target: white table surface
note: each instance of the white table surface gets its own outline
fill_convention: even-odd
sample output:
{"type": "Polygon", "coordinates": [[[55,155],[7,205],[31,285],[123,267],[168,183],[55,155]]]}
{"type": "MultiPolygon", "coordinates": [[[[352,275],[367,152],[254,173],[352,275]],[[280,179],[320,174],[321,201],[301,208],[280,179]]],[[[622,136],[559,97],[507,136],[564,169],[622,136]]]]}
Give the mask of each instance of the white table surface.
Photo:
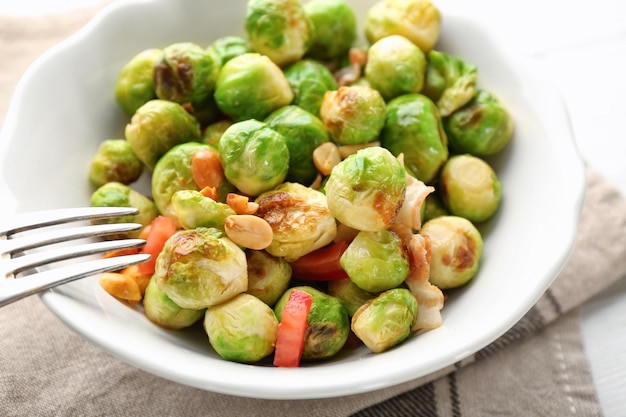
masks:
{"type": "MultiPolygon", "coordinates": [[[[626,72],[626,0],[596,0],[592,2],[577,0],[566,2],[559,0],[528,0],[517,2],[482,0],[464,2],[456,0],[433,0],[438,4],[465,8],[464,12],[484,21],[484,28],[493,33],[512,51],[540,68],[560,91],[570,115],[574,135],[582,157],[626,196],[626,72]]],[[[582,331],[602,407],[607,417],[626,417],[626,280],[622,279],[610,288],[583,305],[582,331]]],[[[102,4],[104,0],[0,0],[0,14],[20,16],[42,15],[61,12],[93,4],[102,4]]]]}

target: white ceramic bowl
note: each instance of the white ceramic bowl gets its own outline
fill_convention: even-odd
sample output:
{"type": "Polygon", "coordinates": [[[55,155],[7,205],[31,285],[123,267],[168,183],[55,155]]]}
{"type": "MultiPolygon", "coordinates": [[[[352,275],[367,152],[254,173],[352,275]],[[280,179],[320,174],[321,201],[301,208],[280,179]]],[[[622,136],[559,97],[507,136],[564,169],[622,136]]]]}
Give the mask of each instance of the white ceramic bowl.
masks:
{"type": "MultiPolygon", "coordinates": [[[[479,67],[479,85],[495,93],[514,116],[517,128],[511,145],[500,156],[491,160],[503,185],[504,198],[498,215],[482,228],[486,238],[482,265],[475,280],[448,300],[443,310],[444,324],[440,328],[415,337],[383,354],[371,354],[363,347],[330,361],[291,370],[233,363],[218,359],[202,331],[166,331],[150,323],[139,309],[130,308],[116,301],[101,289],[94,277],[43,293],[42,300],[67,325],[98,346],[137,367],[177,382],[207,390],[235,395],[276,399],[321,398],[366,392],[412,380],[451,365],[491,343],[519,320],[544,292],[564,264],[573,243],[585,188],[584,169],[574,146],[564,108],[552,86],[508,56],[475,22],[455,11],[454,1],[446,1],[441,39],[436,48],[460,56],[479,67]]],[[[190,0],[130,0],[112,4],[75,35],[46,53],[29,69],[17,87],[0,138],[0,191],[4,210],[10,212],[87,205],[92,190],[86,176],[89,160],[103,139],[122,136],[126,120],[113,100],[113,89],[119,68],[140,50],[186,40],[206,45],[219,36],[243,33],[244,1],[190,0]]],[[[350,0],[362,23],[366,9],[374,2],[350,0]]]]}

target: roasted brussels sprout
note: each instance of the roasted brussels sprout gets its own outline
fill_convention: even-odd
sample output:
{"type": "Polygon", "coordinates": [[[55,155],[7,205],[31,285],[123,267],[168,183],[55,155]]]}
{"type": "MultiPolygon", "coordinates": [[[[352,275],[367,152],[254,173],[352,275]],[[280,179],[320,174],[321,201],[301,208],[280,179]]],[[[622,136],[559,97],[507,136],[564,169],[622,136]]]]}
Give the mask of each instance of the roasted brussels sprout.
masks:
{"type": "Polygon", "coordinates": [[[365,76],[371,87],[380,92],[383,98],[387,101],[400,95],[420,92],[423,86],[427,64],[425,54],[414,44],[406,38],[400,35],[391,35],[376,41],[369,49],[367,62],[364,69],[365,76]]]}
{"type": "Polygon", "coordinates": [[[330,211],[337,220],[346,225],[358,230],[367,231],[378,231],[387,229],[393,222],[405,198],[406,184],[406,173],[400,162],[387,150],[381,147],[371,147],[360,150],[349,156],[340,163],[334,167],[325,185],[325,191],[330,211]]]}
{"type": "Polygon", "coordinates": [[[449,141],[450,148],[457,153],[468,153],[478,156],[486,156],[498,153],[509,143],[513,135],[514,125],[512,117],[497,98],[492,94],[484,90],[479,90],[474,98],[463,107],[459,109],[443,120],[443,125],[449,141]]]}
{"type": "Polygon", "coordinates": [[[204,130],[202,136],[202,142],[211,145],[217,146],[219,140],[228,127],[230,127],[233,123],[229,119],[225,119],[209,124],[204,130]]]}
{"type": "Polygon", "coordinates": [[[384,99],[378,91],[368,86],[355,86],[342,86],[338,90],[326,92],[320,108],[320,116],[336,142],[343,145],[347,145],[368,143],[377,139],[385,122],[385,114],[386,108],[384,99]]]}
{"type": "Polygon", "coordinates": [[[418,317],[418,304],[415,298],[408,289],[400,288],[393,288],[382,293],[359,308],[352,318],[351,327],[356,336],[372,351],[376,353],[382,352],[400,343],[410,336],[412,327],[418,317]]]}
{"type": "Polygon", "coordinates": [[[278,321],[272,309],[266,304],[252,295],[243,293],[237,295],[222,303],[209,307],[206,311],[204,321],[204,327],[211,345],[220,356],[228,360],[244,363],[254,363],[273,353],[277,335],[278,321]]]}
{"type": "Polygon", "coordinates": [[[226,237],[222,231],[212,228],[199,227],[191,230],[179,230],[167,240],[162,251],[156,261],[154,277],[159,289],[164,292],[179,306],[190,309],[202,309],[225,301],[238,294],[247,290],[247,270],[246,257],[244,251],[226,237]]]}
{"type": "Polygon", "coordinates": [[[406,94],[393,99],[388,103],[385,124],[380,136],[382,146],[388,149],[395,155],[404,154],[404,164],[407,170],[418,179],[426,183],[432,182],[436,177],[441,167],[449,157],[446,134],[442,126],[442,121],[436,105],[427,97],[420,94],[406,94]]]}
{"type": "Polygon", "coordinates": [[[402,35],[418,46],[425,53],[429,52],[434,46],[439,38],[440,32],[441,16],[439,11],[430,0],[381,0],[374,4],[368,11],[365,22],[365,34],[369,42],[373,43],[382,38],[391,35],[402,35]]]}
{"type": "Polygon", "coordinates": [[[256,196],[275,187],[285,179],[289,168],[289,151],[285,138],[266,124],[257,120],[247,120],[235,123],[226,130],[218,142],[219,154],[227,180],[245,194],[252,196],[256,196]]]}
{"type": "Polygon", "coordinates": [[[321,144],[330,141],[330,134],[328,130],[320,119],[307,111],[295,105],[289,105],[275,111],[268,116],[265,120],[269,127],[281,134],[285,139],[289,154],[289,167],[286,178],[287,181],[296,182],[308,185],[314,181],[318,173],[312,157],[313,151],[321,144]]]}
{"type": "Polygon", "coordinates": [[[375,293],[394,288],[401,284],[407,276],[409,269],[409,259],[401,239],[393,232],[386,230],[372,232],[360,231],[340,258],[340,265],[346,272],[352,282],[365,291],[375,293]]]}
{"type": "Polygon", "coordinates": [[[451,214],[463,217],[473,222],[481,222],[493,217],[499,206],[502,192],[500,182],[491,166],[480,158],[470,155],[458,155],[451,157],[445,164],[440,174],[439,185],[443,201],[451,214]]]}
{"type": "Polygon", "coordinates": [[[336,354],[344,345],[348,338],[350,322],[346,311],[338,299],[318,290],[308,286],[297,286],[289,289],[283,294],[274,307],[275,314],[280,322],[282,312],[291,292],[295,289],[303,291],[311,295],[313,299],[308,318],[302,359],[317,360],[328,358],[336,354]]]}
{"type": "Polygon", "coordinates": [[[223,229],[226,217],[236,214],[234,210],[226,204],[218,202],[208,197],[204,196],[201,192],[194,190],[179,190],[174,193],[171,199],[171,204],[177,217],[179,224],[186,229],[192,229],[198,227],[213,227],[223,229]]]}
{"type": "Polygon", "coordinates": [[[116,101],[128,116],[132,116],[136,111],[140,107],[148,101],[156,98],[153,82],[153,72],[155,63],[162,57],[162,50],[154,48],[142,51],[133,57],[128,63],[123,66],[118,75],[115,87],[114,93],[116,101]]]}
{"type": "Polygon", "coordinates": [[[297,183],[284,183],[279,186],[258,196],[255,201],[260,205],[256,214],[266,220],[273,229],[273,241],[265,250],[275,256],[283,257],[288,261],[292,261],[328,244],[333,240],[337,233],[336,222],[329,209],[326,196],[321,192],[297,183]]]}
{"type": "Polygon", "coordinates": [[[255,53],[247,53],[233,58],[223,65],[218,77],[214,97],[219,109],[234,121],[241,121],[251,119],[262,120],[273,111],[291,103],[293,99],[293,92],[281,69],[266,56],[255,53]]]}
{"type": "Polygon", "coordinates": [[[437,192],[428,195],[424,201],[423,207],[422,224],[434,218],[450,214],[441,198],[439,193],[437,192]]]}
{"type": "Polygon", "coordinates": [[[303,59],[285,68],[284,74],[294,93],[294,97],[293,104],[297,105],[314,115],[319,117],[319,112],[325,92],[335,90],[338,88],[336,80],[334,76],[328,68],[320,62],[310,59],[303,59]]]}
{"type": "Polygon", "coordinates": [[[268,57],[279,66],[285,66],[302,58],[310,46],[314,30],[311,21],[305,12],[301,0],[248,0],[245,20],[245,29],[253,50],[268,57]]]}
{"type": "Polygon", "coordinates": [[[343,0],[311,0],[304,4],[305,12],[312,21],[314,29],[314,35],[310,46],[307,55],[316,60],[325,61],[331,61],[336,60],[345,56],[356,40],[357,36],[357,20],[353,9],[343,0]]]}
{"type": "Polygon", "coordinates": [[[247,258],[248,276],[248,288],[247,293],[255,296],[270,306],[273,306],[278,299],[287,289],[290,282],[292,270],[290,264],[285,261],[284,258],[276,257],[263,250],[248,250],[246,253],[247,258]]]}
{"type": "MultiPolygon", "coordinates": [[[[144,226],[148,226],[158,214],[157,209],[153,201],[139,192],[122,183],[114,182],[110,182],[101,186],[91,195],[90,202],[90,206],[95,207],[133,207],[138,210],[138,214],[129,216],[118,217],[99,221],[97,223],[138,223],[144,226]]],[[[111,236],[111,238],[128,237],[137,237],[141,231],[137,231],[128,234],[111,236]]]]}
{"type": "Polygon", "coordinates": [[[197,120],[179,104],[168,100],[154,99],[146,103],[138,109],[125,129],[125,136],[131,146],[134,153],[150,170],[154,169],[157,162],[168,150],[179,144],[192,141],[199,141],[201,137],[200,126],[197,120]]]}
{"type": "Polygon", "coordinates": [[[139,159],[133,152],[129,143],[124,139],[110,139],[102,142],[90,163],[88,175],[91,184],[97,187],[101,186],[109,182],[119,182],[125,184],[129,184],[137,180],[142,174],[144,167],[143,163],[139,159]]]}
{"type": "Polygon", "coordinates": [[[483,249],[483,241],[480,232],[469,220],[458,216],[441,216],[426,222],[420,231],[420,234],[430,239],[431,249],[430,282],[441,289],[450,289],[464,285],[474,277],[478,270],[483,249]]]}
{"type": "Polygon", "coordinates": [[[221,68],[224,64],[233,58],[240,55],[251,52],[250,46],[247,40],[238,36],[224,36],[226,37],[219,38],[212,42],[206,49],[208,54],[209,52],[217,66],[221,68]]]}
{"type": "Polygon", "coordinates": [[[348,278],[336,279],[328,282],[328,294],[337,298],[338,298],[346,310],[349,316],[352,317],[359,308],[368,301],[376,297],[378,294],[366,291],[360,288],[348,278]]]}
{"type": "Polygon", "coordinates": [[[162,291],[158,287],[154,278],[151,278],[146,288],[143,300],[143,305],[146,316],[149,320],[163,328],[176,330],[188,327],[194,324],[204,316],[205,309],[186,309],[182,308],[175,303],[162,291]]]}

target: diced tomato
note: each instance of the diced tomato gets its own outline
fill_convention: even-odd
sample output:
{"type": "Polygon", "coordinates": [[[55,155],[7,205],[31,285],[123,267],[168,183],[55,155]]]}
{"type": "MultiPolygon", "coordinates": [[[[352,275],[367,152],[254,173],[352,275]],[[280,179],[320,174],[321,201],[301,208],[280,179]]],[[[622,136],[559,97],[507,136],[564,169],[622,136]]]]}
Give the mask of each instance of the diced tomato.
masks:
{"type": "Polygon", "coordinates": [[[138,272],[141,274],[154,274],[155,268],[156,258],[162,250],[166,240],[176,232],[177,227],[173,220],[163,216],[158,216],[150,223],[150,230],[146,238],[146,243],[142,249],[142,253],[146,253],[151,255],[151,259],[143,263],[138,265],[138,272]]]}
{"type": "Polygon", "coordinates": [[[306,292],[294,289],[290,294],[287,302],[284,307],[278,328],[276,345],[273,364],[278,367],[298,367],[301,359],[304,347],[305,334],[308,323],[308,316],[312,303],[312,296],[306,292]]]}
{"type": "Polygon", "coordinates": [[[317,250],[305,255],[290,263],[292,270],[292,276],[296,279],[314,281],[325,281],[348,278],[348,276],[341,266],[339,260],[349,245],[348,241],[339,241],[328,246],[317,250]]]}

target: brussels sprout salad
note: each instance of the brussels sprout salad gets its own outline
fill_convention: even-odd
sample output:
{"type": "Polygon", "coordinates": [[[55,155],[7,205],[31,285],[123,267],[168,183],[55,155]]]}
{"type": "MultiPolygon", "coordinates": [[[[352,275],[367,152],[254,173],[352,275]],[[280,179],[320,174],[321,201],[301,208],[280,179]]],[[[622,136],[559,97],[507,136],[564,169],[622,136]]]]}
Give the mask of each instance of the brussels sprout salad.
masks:
{"type": "Polygon", "coordinates": [[[141,251],[151,255],[150,261],[98,277],[100,284],[111,296],[141,309],[152,323],[172,331],[201,326],[212,349],[225,360],[288,367],[317,363],[361,344],[375,354],[392,348],[408,338],[440,326],[447,292],[469,284],[478,274],[484,243],[478,227],[498,212],[503,192],[495,170],[485,159],[504,150],[513,136],[513,118],[494,94],[479,87],[478,67],[436,48],[442,22],[439,10],[430,0],[378,0],[364,20],[364,41],[360,41],[356,16],[348,0],[249,0],[242,21],[243,35],[235,33],[203,44],[180,42],[136,52],[121,69],[112,95],[128,119],[123,138],[105,138],[91,161],[87,176],[93,187],[91,206],[137,207],[139,214],[119,220],[141,223],[144,228],[135,234],[147,240],[141,251]],[[142,174],[150,178],[150,191],[142,193],[136,184],[142,174]]]}

